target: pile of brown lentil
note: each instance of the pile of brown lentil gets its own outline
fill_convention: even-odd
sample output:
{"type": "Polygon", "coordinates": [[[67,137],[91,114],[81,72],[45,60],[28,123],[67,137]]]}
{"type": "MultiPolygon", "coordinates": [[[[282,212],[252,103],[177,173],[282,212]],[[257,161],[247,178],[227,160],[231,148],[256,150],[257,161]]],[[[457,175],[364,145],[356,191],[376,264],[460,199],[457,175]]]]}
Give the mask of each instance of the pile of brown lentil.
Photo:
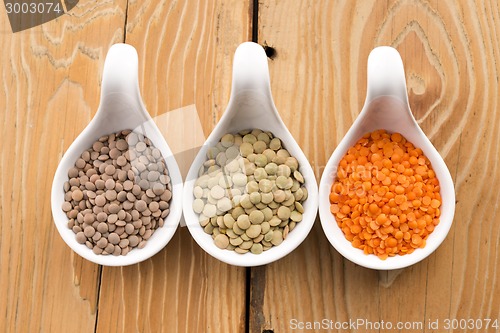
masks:
{"type": "Polygon", "coordinates": [[[200,223],[206,233],[211,234],[216,246],[222,249],[232,250],[241,254],[249,252],[258,254],[280,244],[302,219],[304,209],[302,204],[307,198],[307,192],[297,159],[291,156],[282,145],[282,141],[271,133],[257,129],[241,131],[237,134],[225,134],[216,146],[208,149],[207,160],[199,170],[199,177],[196,181],[193,192],[194,196],[193,209],[199,216],[200,223]]]}
{"type": "Polygon", "coordinates": [[[143,248],[148,240],[158,227],[163,226],[164,220],[169,214],[169,203],[172,197],[170,177],[164,160],[160,152],[146,136],[129,130],[126,130],[103,136],[88,149],[84,151],[68,173],[69,180],[64,183],[65,201],[61,207],[69,219],[68,226],[75,232],[77,242],[85,245],[96,254],[125,255],[134,248],[143,248]]]}
{"type": "Polygon", "coordinates": [[[362,137],[346,154],[340,162],[336,180],[332,186],[329,199],[331,204],[330,209],[346,238],[355,247],[363,250],[365,254],[374,254],[383,260],[389,257],[411,253],[417,248],[423,248],[429,235],[439,223],[441,200],[439,182],[433,170],[430,162],[420,149],[416,147],[399,133],[390,134],[383,130],[377,130],[362,137]]]}

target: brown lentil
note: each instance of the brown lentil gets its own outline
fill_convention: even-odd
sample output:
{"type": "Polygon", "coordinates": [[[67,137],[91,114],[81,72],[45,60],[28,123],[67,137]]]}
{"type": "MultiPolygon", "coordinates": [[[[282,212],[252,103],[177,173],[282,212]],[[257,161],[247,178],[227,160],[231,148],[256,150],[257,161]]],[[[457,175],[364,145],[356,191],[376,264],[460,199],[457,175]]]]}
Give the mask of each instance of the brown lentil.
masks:
{"type": "Polygon", "coordinates": [[[98,254],[125,255],[135,247],[142,248],[157,228],[163,225],[168,214],[172,188],[168,174],[168,170],[159,150],[152,146],[150,140],[141,134],[126,130],[101,137],[88,149],[83,152],[73,167],[68,170],[68,181],[64,183],[65,200],[61,207],[68,217],[68,227],[74,231],[77,242],[86,246],[98,254]]]}

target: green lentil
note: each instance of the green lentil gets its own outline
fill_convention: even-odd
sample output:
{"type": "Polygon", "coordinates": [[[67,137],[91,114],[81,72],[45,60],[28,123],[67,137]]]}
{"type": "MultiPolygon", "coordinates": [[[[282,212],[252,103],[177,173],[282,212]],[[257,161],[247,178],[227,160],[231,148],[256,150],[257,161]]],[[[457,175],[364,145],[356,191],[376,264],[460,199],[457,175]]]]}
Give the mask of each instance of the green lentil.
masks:
{"type": "Polygon", "coordinates": [[[231,134],[225,134],[221,139],[221,143],[223,147],[227,148],[233,146],[234,142],[234,136],[231,134]]]}
{"type": "Polygon", "coordinates": [[[205,233],[212,234],[214,229],[214,226],[212,224],[208,223],[204,228],[205,233]]]}
{"type": "Polygon", "coordinates": [[[259,141],[263,141],[266,145],[269,145],[270,141],[271,140],[269,135],[266,133],[261,133],[259,134],[258,134],[257,138],[259,141]]]}
{"type": "Polygon", "coordinates": [[[218,248],[223,249],[227,248],[227,247],[229,244],[229,239],[226,235],[222,234],[218,234],[214,239],[215,244],[218,248]]]}
{"type": "Polygon", "coordinates": [[[277,216],[282,220],[286,220],[286,219],[290,218],[291,212],[289,208],[285,206],[281,206],[278,210],[277,212],[277,216]]]}
{"type": "Polygon", "coordinates": [[[297,180],[298,182],[302,184],[303,182],[304,184],[304,179],[302,175],[299,171],[294,171],[294,176],[297,180]]]}
{"type": "Polygon", "coordinates": [[[225,227],[229,229],[232,229],[234,222],[235,224],[235,220],[230,213],[224,215],[223,219],[225,227]]]}
{"type": "MultiPolygon", "coordinates": [[[[307,197],[302,174],[298,170],[298,162],[282,145],[282,141],[271,133],[256,129],[224,134],[216,145],[207,150],[207,159],[200,168],[193,192],[193,211],[199,215],[200,224],[212,237],[216,246],[222,249],[233,250],[238,253],[250,253],[258,254],[280,244],[301,219],[304,211],[302,203],[307,197]]],[[[133,204],[137,201],[149,200],[148,197],[138,198],[129,198],[119,193],[122,189],[116,188],[117,198],[133,204]]],[[[103,188],[113,187],[110,180],[108,184],[102,184],[103,188]]],[[[150,174],[148,178],[155,178],[156,174],[150,174]]],[[[150,208],[152,213],[156,210],[155,206],[150,208]]],[[[150,201],[145,201],[147,208],[150,201]]],[[[141,162],[147,165],[147,160],[141,162]]]]}
{"type": "Polygon", "coordinates": [[[301,203],[297,201],[295,201],[295,209],[300,213],[304,213],[304,209],[301,203]]]}
{"type": "Polygon", "coordinates": [[[254,192],[250,193],[250,202],[255,205],[259,204],[261,201],[261,194],[258,192],[254,192]]]}
{"type": "Polygon", "coordinates": [[[270,226],[275,227],[277,226],[282,222],[280,218],[276,216],[272,216],[274,217],[269,220],[269,222],[270,226]]]}
{"type": "Polygon", "coordinates": [[[232,180],[234,185],[240,187],[242,187],[246,185],[247,183],[247,176],[243,174],[239,173],[232,175],[232,180]]]}
{"type": "Polygon", "coordinates": [[[247,157],[251,154],[253,154],[254,150],[254,149],[252,144],[247,142],[243,142],[240,146],[240,152],[241,156],[246,157],[247,157]]]}
{"type": "Polygon", "coordinates": [[[235,207],[231,213],[231,217],[232,216],[234,220],[238,220],[236,219],[241,215],[245,213],[243,208],[241,207],[235,207]]]}
{"type": "Polygon", "coordinates": [[[262,154],[267,147],[266,143],[263,141],[256,141],[253,145],[254,152],[258,154],[262,154]]]}
{"type": "Polygon", "coordinates": [[[256,224],[252,225],[244,232],[248,235],[246,236],[251,237],[249,238],[253,239],[259,236],[261,232],[261,226],[259,225],[254,225],[256,224]]]}
{"type": "Polygon", "coordinates": [[[273,201],[273,194],[269,192],[270,193],[261,193],[261,202],[266,205],[267,205],[273,201]]]}
{"type": "Polygon", "coordinates": [[[278,203],[279,203],[283,202],[286,198],[285,192],[282,190],[277,190],[273,193],[274,201],[278,203]]]}
{"type": "Polygon", "coordinates": [[[270,142],[270,143],[269,147],[273,150],[277,151],[278,150],[281,148],[281,140],[278,138],[273,138],[270,142]]]}
{"type": "Polygon", "coordinates": [[[223,212],[227,212],[227,211],[231,210],[232,206],[232,201],[228,198],[225,197],[220,199],[217,203],[217,209],[218,209],[223,212]]]}
{"type": "Polygon", "coordinates": [[[225,191],[221,186],[217,185],[216,185],[211,188],[210,193],[212,197],[213,198],[217,200],[221,199],[225,195],[225,191]]]}
{"type": "Polygon", "coordinates": [[[254,172],[254,176],[256,181],[260,181],[265,179],[267,180],[268,175],[264,168],[258,167],[254,172]]]}
{"type": "Polygon", "coordinates": [[[207,157],[210,159],[215,159],[215,158],[219,153],[220,151],[215,147],[210,147],[207,152],[207,157]]]}
{"type": "Polygon", "coordinates": [[[296,158],[294,157],[288,157],[285,162],[286,165],[290,167],[291,171],[295,172],[298,168],[298,162],[296,158]]]}
{"type": "Polygon", "coordinates": [[[294,191],[294,195],[296,202],[297,202],[301,201],[304,195],[304,193],[302,189],[303,188],[299,188],[295,193],[294,191]]]}
{"type": "Polygon", "coordinates": [[[290,215],[290,219],[295,222],[299,222],[302,221],[302,214],[299,212],[295,210],[293,211],[292,211],[290,215]]]}
{"type": "Polygon", "coordinates": [[[227,229],[226,230],[226,235],[232,239],[240,237],[231,229],[233,228],[229,228],[227,229]]]}
{"type": "Polygon", "coordinates": [[[264,222],[260,225],[261,227],[261,234],[265,234],[270,230],[270,226],[269,222],[266,221],[264,222]]]}
{"type": "Polygon", "coordinates": [[[281,175],[277,177],[276,182],[276,186],[281,189],[285,189],[288,183],[288,178],[285,176],[281,175]]]}
{"type": "Polygon", "coordinates": [[[256,243],[254,243],[251,248],[250,252],[254,254],[261,254],[263,252],[263,248],[262,244],[256,243]]]}
{"type": "Polygon", "coordinates": [[[235,158],[237,159],[234,159],[228,163],[226,165],[225,170],[230,173],[234,173],[238,171],[239,171],[240,167],[239,158],[235,158]]]}
{"type": "Polygon", "coordinates": [[[257,236],[258,237],[253,238],[253,242],[255,243],[259,243],[264,239],[264,235],[262,233],[257,236]]]}
{"type": "Polygon", "coordinates": [[[232,231],[233,229],[233,231],[236,235],[240,235],[240,236],[244,234],[245,231],[241,229],[238,225],[238,223],[234,223],[233,226],[232,231]]]}
{"type": "Polygon", "coordinates": [[[202,198],[203,194],[203,190],[200,186],[196,186],[193,191],[195,198],[199,199],[202,198]]]}
{"type": "Polygon", "coordinates": [[[258,137],[259,133],[260,134],[264,132],[260,129],[254,128],[256,129],[253,129],[249,132],[256,137],[258,137]]]}
{"type": "Polygon", "coordinates": [[[261,154],[257,154],[255,157],[255,165],[261,167],[265,167],[267,165],[268,161],[267,157],[265,155],[261,154]]]}
{"type": "Polygon", "coordinates": [[[268,175],[275,175],[277,173],[278,169],[278,165],[272,162],[265,166],[265,171],[266,171],[268,175]]]}
{"type": "Polygon", "coordinates": [[[299,182],[297,180],[293,180],[293,184],[291,188],[289,189],[293,192],[296,192],[300,187],[301,186],[299,182]]]}
{"type": "Polygon", "coordinates": [[[237,158],[240,154],[239,149],[238,147],[232,146],[227,149],[225,153],[228,161],[232,161],[237,158]]]}
{"type": "Polygon", "coordinates": [[[243,142],[249,143],[253,145],[257,140],[255,136],[252,134],[248,134],[243,137],[243,142]]]}
{"type": "Polygon", "coordinates": [[[199,214],[203,211],[204,205],[204,204],[203,200],[199,199],[195,199],[193,202],[193,209],[195,212],[195,213],[199,214]]]}
{"type": "Polygon", "coordinates": [[[253,241],[249,240],[250,241],[244,241],[241,245],[240,243],[239,248],[245,250],[249,250],[253,245],[254,244],[253,241]]]}
{"type": "Polygon", "coordinates": [[[254,180],[250,181],[249,181],[246,186],[246,191],[249,193],[251,193],[259,191],[259,187],[258,183],[254,180]]]}
{"type": "Polygon", "coordinates": [[[261,179],[259,182],[258,187],[259,185],[259,190],[264,193],[268,193],[271,192],[272,189],[274,184],[273,183],[273,182],[268,179],[261,179]]]}
{"type": "Polygon", "coordinates": [[[249,228],[251,224],[250,220],[248,215],[244,214],[243,214],[239,216],[236,223],[241,230],[245,230],[249,228]]]}
{"type": "Polygon", "coordinates": [[[281,244],[283,240],[283,235],[281,231],[279,230],[274,230],[272,238],[271,243],[276,246],[281,244]]]}
{"type": "Polygon", "coordinates": [[[261,210],[267,207],[267,205],[261,202],[255,205],[256,210],[257,209],[261,210]]]}
{"type": "Polygon", "coordinates": [[[250,199],[250,195],[248,194],[243,194],[240,201],[241,208],[242,207],[246,209],[251,209],[249,208],[253,207],[253,204],[250,199]]]}
{"type": "Polygon", "coordinates": [[[238,246],[242,244],[243,243],[243,239],[240,237],[236,237],[238,238],[232,238],[229,240],[230,244],[237,247],[238,246]]]}
{"type": "Polygon", "coordinates": [[[210,218],[216,216],[216,206],[212,204],[206,204],[203,209],[203,214],[208,217],[210,218]]]}
{"type": "Polygon", "coordinates": [[[285,238],[287,237],[290,230],[289,229],[289,225],[286,225],[283,230],[283,239],[287,239],[285,238]]]}
{"type": "Polygon", "coordinates": [[[249,214],[249,219],[252,224],[259,224],[263,222],[264,220],[264,215],[262,211],[258,210],[255,210],[249,214]]]}
{"type": "Polygon", "coordinates": [[[284,149],[281,149],[277,151],[276,154],[278,156],[285,158],[284,162],[282,163],[285,163],[287,158],[291,156],[290,155],[288,151],[284,149]]]}
{"type": "Polygon", "coordinates": [[[266,157],[269,163],[273,163],[272,162],[276,156],[276,152],[270,149],[266,149],[262,154],[266,157]]]}
{"type": "Polygon", "coordinates": [[[268,222],[273,216],[273,212],[272,209],[267,206],[262,209],[261,210],[264,216],[264,221],[268,222]]]}
{"type": "Polygon", "coordinates": [[[284,164],[281,165],[279,165],[277,173],[278,176],[283,176],[287,178],[290,177],[291,173],[291,168],[284,164]]]}

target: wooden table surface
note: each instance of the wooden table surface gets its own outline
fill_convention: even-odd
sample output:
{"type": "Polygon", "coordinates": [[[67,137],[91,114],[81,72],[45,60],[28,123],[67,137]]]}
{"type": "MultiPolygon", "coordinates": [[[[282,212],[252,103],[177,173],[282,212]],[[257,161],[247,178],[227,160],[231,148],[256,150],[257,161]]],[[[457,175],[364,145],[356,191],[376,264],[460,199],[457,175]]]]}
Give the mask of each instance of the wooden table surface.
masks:
{"type": "MultiPolygon", "coordinates": [[[[373,323],[423,323],[423,328],[391,330],[397,332],[446,332],[447,319],[478,319],[483,325],[455,332],[499,332],[491,324],[500,319],[500,229],[498,156],[500,152],[500,8],[497,1],[415,0],[273,1],[269,0],[103,1],[82,0],[69,13],[43,25],[13,34],[4,7],[0,5],[0,111],[0,220],[0,332],[302,332],[391,332],[385,329],[323,327],[316,330],[299,329],[300,325],[325,319],[340,323],[365,319],[373,323]],[[378,45],[390,45],[398,49],[405,65],[410,103],[417,121],[448,164],[455,185],[457,201],[454,223],[443,245],[426,260],[403,270],[383,272],[362,268],[345,259],[328,243],[318,220],[304,243],[288,256],[270,265],[249,269],[229,266],[209,256],[195,243],[186,229],[181,227],[166,248],[144,263],[122,268],[101,267],[79,257],[65,245],[54,226],[50,206],[50,193],[53,175],[64,151],[92,118],[98,107],[103,64],[107,51],[113,43],[125,42],[134,46],[139,53],[139,79],[144,102],[155,120],[176,110],[196,110],[206,137],[223,114],[230,95],[232,58],[238,44],[251,40],[274,47],[276,54],[269,62],[273,95],[280,115],[313,165],[318,181],[328,158],[361,110],[366,92],[366,63],[369,52],[378,45]],[[438,330],[428,323],[438,321],[438,330]]],[[[183,141],[166,137],[172,148],[178,150],[183,141]]],[[[182,132],[187,141],[194,134],[187,130],[182,132]]]]}

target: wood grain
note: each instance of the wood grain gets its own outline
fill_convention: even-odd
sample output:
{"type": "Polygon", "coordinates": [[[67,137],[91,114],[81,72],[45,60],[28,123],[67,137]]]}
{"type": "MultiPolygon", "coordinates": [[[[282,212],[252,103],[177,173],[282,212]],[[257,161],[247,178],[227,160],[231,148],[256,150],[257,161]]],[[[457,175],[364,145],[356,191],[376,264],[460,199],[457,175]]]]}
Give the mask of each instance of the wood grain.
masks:
{"type": "MultiPolygon", "coordinates": [[[[497,2],[445,1],[310,1],[279,2],[259,1],[259,41],[275,47],[278,55],[270,62],[271,80],[274,99],[284,121],[312,163],[318,179],[328,158],[361,110],[366,92],[366,61],[370,51],[378,45],[392,45],[401,53],[405,67],[411,108],[420,125],[446,161],[455,182],[457,197],[457,207],[453,227],[446,241],[432,256],[417,265],[395,272],[377,272],[358,267],[341,257],[329,244],[324,236],[318,221],[307,240],[291,255],[265,268],[252,271],[252,289],[250,331],[259,333],[268,328],[280,332],[290,331],[290,320],[317,321],[327,318],[337,321],[360,318],[376,321],[422,321],[450,318],[500,318],[498,266],[500,233],[498,209],[499,195],[492,184],[498,184],[500,176],[497,166],[499,150],[499,123],[498,95],[500,11],[497,2]]],[[[424,327],[421,331],[433,331],[424,327]]]]}
{"type": "Polygon", "coordinates": [[[13,34],[6,18],[5,7],[0,5],[0,36],[2,48],[0,102],[0,124],[4,137],[0,144],[0,214],[1,218],[0,231],[0,330],[6,332],[93,332],[95,326],[100,268],[76,255],[64,244],[53,224],[50,207],[50,193],[54,172],[64,151],[86,125],[96,110],[98,104],[100,73],[108,46],[123,39],[125,1],[104,2],[82,1],[71,13],[36,28],[13,34]]]}
{"type": "MultiPolygon", "coordinates": [[[[229,99],[232,57],[237,46],[250,38],[251,16],[249,1],[129,1],[125,42],[135,46],[139,55],[140,87],[146,106],[161,128],[181,165],[185,174],[203,140],[200,136],[209,134],[222,114],[229,99]]],[[[206,254],[194,241],[186,229],[178,231],[166,248],[150,260],[134,266],[121,268],[103,268],[100,293],[97,332],[119,332],[123,331],[154,332],[245,332],[245,269],[224,264],[206,254]]]]}
{"type": "MultiPolygon", "coordinates": [[[[499,83],[500,61],[500,8],[497,1],[439,0],[354,0],[282,1],[258,0],[258,40],[275,48],[278,55],[269,62],[273,95],[281,116],[311,162],[319,180],[325,163],[360,111],[366,94],[366,62],[369,52],[379,44],[397,47],[405,65],[410,102],[414,115],[449,166],[456,187],[457,207],[453,226],[444,244],[429,258],[409,268],[391,272],[380,272],[361,268],[344,259],[330,246],[317,220],[309,237],[295,252],[272,264],[251,269],[248,282],[245,269],[229,266],[214,259],[201,250],[185,228],[179,229],[167,247],[153,258],[135,266],[104,269],[77,256],[64,244],[53,224],[50,208],[50,192],[53,174],[63,153],[95,114],[99,103],[100,83],[105,55],[111,44],[124,41],[135,46],[139,54],[139,80],[144,102],[165,136],[185,173],[200,145],[220,118],[229,100],[232,58],[237,45],[251,39],[253,1],[226,0],[99,1],[81,0],[71,12],[41,26],[13,34],[4,7],[0,5],[0,74],[0,124],[3,135],[0,146],[0,332],[265,332],[291,332],[290,320],[319,321],[325,318],[337,321],[362,318],[375,322],[422,322],[458,318],[500,318],[500,271],[499,167],[500,139],[499,83]],[[250,288],[250,299],[246,294],[247,282],[250,288]]],[[[411,332],[444,332],[424,327],[411,332]]],[[[495,332],[492,328],[467,332],[495,332]]]]}

